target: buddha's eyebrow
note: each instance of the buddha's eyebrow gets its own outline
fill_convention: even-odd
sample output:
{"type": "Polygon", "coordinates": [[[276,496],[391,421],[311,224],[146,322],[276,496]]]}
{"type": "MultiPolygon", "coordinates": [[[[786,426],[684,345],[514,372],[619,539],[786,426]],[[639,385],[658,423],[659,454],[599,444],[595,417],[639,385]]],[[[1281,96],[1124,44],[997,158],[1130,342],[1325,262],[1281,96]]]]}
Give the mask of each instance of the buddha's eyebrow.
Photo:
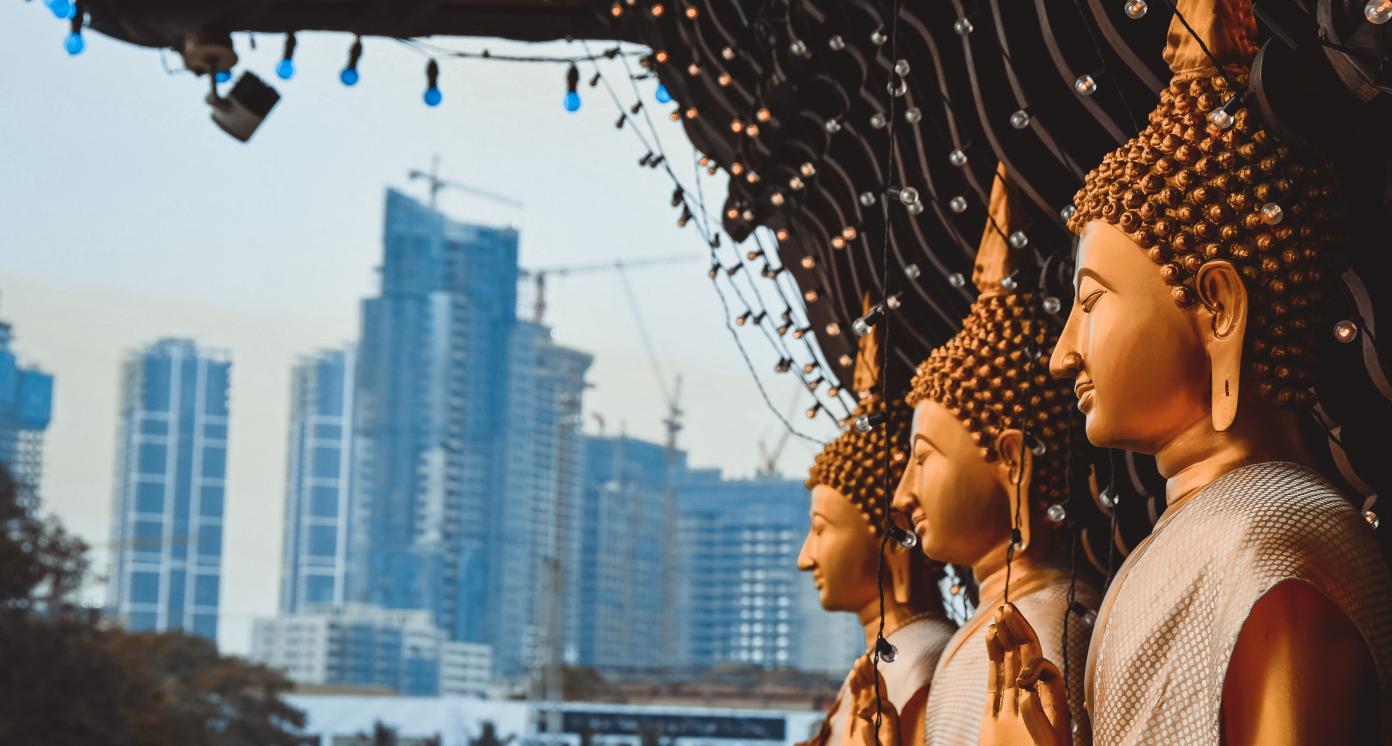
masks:
{"type": "Polygon", "coordinates": [[[1083,267],[1078,270],[1076,277],[1077,287],[1075,287],[1075,296],[1081,294],[1080,288],[1084,277],[1089,277],[1106,289],[1111,290],[1110,286],[1101,276],[1098,272],[1090,267],[1083,267]]]}
{"type": "Polygon", "coordinates": [[[921,441],[936,450],[942,451],[935,443],[924,434],[919,433],[914,435],[914,443],[921,441]]]}

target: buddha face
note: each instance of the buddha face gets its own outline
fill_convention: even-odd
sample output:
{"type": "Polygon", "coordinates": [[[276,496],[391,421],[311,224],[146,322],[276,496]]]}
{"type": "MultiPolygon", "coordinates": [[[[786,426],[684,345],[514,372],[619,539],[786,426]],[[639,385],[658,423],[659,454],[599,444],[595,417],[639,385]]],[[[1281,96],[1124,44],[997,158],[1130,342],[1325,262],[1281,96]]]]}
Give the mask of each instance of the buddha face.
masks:
{"type": "Polygon", "coordinates": [[[820,606],[829,611],[860,612],[878,599],[877,576],[879,553],[879,540],[871,534],[867,521],[851,501],[835,489],[824,485],[816,485],[811,492],[811,526],[797,560],[799,570],[811,573],[819,595],[820,606]]]}
{"type": "Polygon", "coordinates": [[[1011,524],[1005,471],[1000,462],[989,463],[964,424],[940,403],[929,400],[916,405],[912,427],[910,459],[893,501],[893,508],[910,518],[924,554],[940,562],[973,565],[993,549],[1009,539],[1011,524]]]}
{"type": "Polygon", "coordinates": [[[1055,376],[1074,378],[1079,408],[1085,416],[1087,438],[1095,445],[1154,454],[1180,434],[1211,418],[1210,361],[1196,322],[1206,315],[1180,309],[1151,259],[1121,231],[1103,221],[1088,222],[1078,245],[1075,301],[1049,365],[1055,376]]]}

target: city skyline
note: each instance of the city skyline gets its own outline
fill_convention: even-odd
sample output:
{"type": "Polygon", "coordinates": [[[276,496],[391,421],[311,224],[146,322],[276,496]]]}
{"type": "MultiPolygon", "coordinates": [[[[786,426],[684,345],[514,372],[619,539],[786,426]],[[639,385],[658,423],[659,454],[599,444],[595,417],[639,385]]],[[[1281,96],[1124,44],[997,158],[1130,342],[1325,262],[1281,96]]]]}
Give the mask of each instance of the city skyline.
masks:
{"type": "MultiPolygon", "coordinates": [[[[420,58],[395,44],[367,39],[362,83],[349,91],[336,81],[344,49],[331,35],[303,34],[296,60],[299,71],[265,128],[246,146],[232,141],[207,120],[204,81],[166,75],[156,55],[94,35],[80,60],[51,57],[64,29],[27,5],[0,7],[0,39],[19,57],[50,60],[55,77],[7,76],[0,89],[15,109],[46,113],[13,121],[15,179],[0,186],[0,214],[8,228],[0,244],[0,314],[19,330],[21,357],[56,375],[54,420],[47,433],[43,505],[94,546],[94,566],[106,566],[115,447],[116,373],[123,352],[162,336],[178,335],[232,351],[238,370],[232,417],[221,642],[231,652],[248,650],[251,618],[277,610],[281,550],[292,361],[304,353],[356,338],[358,301],[373,294],[380,249],[383,186],[396,185],[425,196],[405,175],[441,154],[443,175],[525,200],[521,211],[442,191],[440,206],[456,219],[521,227],[520,260],[525,268],[691,253],[692,262],[632,272],[632,286],[667,372],[683,374],[689,413],[681,444],[696,464],[718,465],[734,476],[757,470],[759,440],[776,441],[782,429],[762,400],[727,329],[708,279],[706,247],[666,206],[671,183],[660,173],[634,165],[644,152],[628,131],[616,131],[601,90],[582,87],[582,110],[570,115],[561,108],[563,69],[482,62],[447,66],[441,81],[449,105],[433,111],[419,102],[420,58]],[[164,122],[159,148],[150,147],[150,115],[164,122]]],[[[661,441],[666,407],[648,366],[618,276],[560,278],[548,284],[549,321],[559,342],[595,354],[584,429],[598,432],[592,413],[605,417],[608,432],[661,441]]],[[[748,328],[740,334],[772,401],[799,429],[826,439],[836,431],[826,420],[806,421],[791,400],[806,393],[794,377],[774,375],[775,355],[748,328]]],[[[783,453],[782,473],[800,477],[818,447],[796,438],[783,453]]],[[[264,73],[274,68],[280,49],[265,43],[257,50],[240,47],[246,66],[264,73]]],[[[671,155],[690,154],[679,127],[661,118],[656,122],[671,155]]],[[[571,54],[578,48],[558,43],[547,48],[488,40],[489,49],[571,54]]],[[[723,178],[707,180],[707,195],[723,194],[723,178]]]]}
{"type": "MultiPolygon", "coordinates": [[[[387,189],[380,294],[363,300],[361,338],[342,347],[302,353],[293,361],[279,616],[293,629],[298,617],[366,602],[381,610],[420,610],[443,639],[490,643],[501,676],[533,672],[548,657],[621,670],[632,667],[625,651],[634,646],[671,652],[656,665],[709,665],[723,661],[836,669],[855,653],[806,602],[791,551],[793,536],[805,531],[805,491],[798,480],[729,481],[712,469],[688,470],[685,454],[634,438],[579,437],[585,377],[593,356],[555,344],[549,327],[518,319],[516,233],[456,222],[393,189],[387,189]],[[677,589],[724,584],[729,563],[758,565],[740,576],[782,578],[765,633],[759,632],[764,610],[736,608],[745,601],[708,597],[710,609],[677,589]],[[686,534],[689,522],[742,528],[740,538],[665,555],[662,547],[686,534]],[[666,612],[706,619],[699,628],[750,641],[754,648],[668,639],[675,619],[666,612]],[[440,539],[468,539],[467,526],[489,527],[469,545],[444,545],[440,539]],[[392,531],[393,515],[412,517],[396,540],[380,531],[392,531]],[[753,524],[732,513],[760,501],[753,524]],[[725,508],[691,511],[709,495],[725,508]],[[698,494],[679,510],[675,491],[698,494]],[[506,464],[491,477],[478,469],[491,462],[506,464]],[[806,632],[820,641],[820,651],[803,641],[806,632]],[[470,581],[473,562],[482,572],[470,581]]],[[[121,469],[113,503],[111,610],[134,629],[188,628],[215,639],[228,413],[228,353],[167,338],[127,353],[123,384],[121,469]],[[188,517],[205,516],[216,523],[211,571],[194,578],[193,557],[211,537],[188,517]],[[186,614],[186,597],[199,605],[186,614]],[[198,539],[179,541],[178,530],[198,539]]]]}

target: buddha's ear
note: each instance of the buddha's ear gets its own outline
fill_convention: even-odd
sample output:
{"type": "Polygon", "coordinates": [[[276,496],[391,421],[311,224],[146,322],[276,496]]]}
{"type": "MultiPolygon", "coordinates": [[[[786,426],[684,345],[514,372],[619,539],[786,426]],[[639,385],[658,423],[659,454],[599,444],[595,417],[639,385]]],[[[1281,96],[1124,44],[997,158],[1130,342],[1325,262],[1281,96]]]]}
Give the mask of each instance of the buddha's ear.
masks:
{"type": "Polygon", "coordinates": [[[1012,532],[1017,528],[1020,533],[1020,541],[1016,551],[1022,551],[1028,547],[1031,535],[1030,524],[1030,494],[1034,455],[1023,432],[1018,429],[1010,428],[1000,432],[995,441],[994,448],[999,457],[999,469],[1006,497],[1012,532]],[[1018,525],[1016,523],[1018,507],[1018,525]]]}
{"type": "Polygon", "coordinates": [[[1217,431],[1226,431],[1235,420],[1239,402],[1239,387],[1242,369],[1242,352],[1246,337],[1248,309],[1248,294],[1240,274],[1230,262],[1218,260],[1208,262],[1201,266],[1195,278],[1195,288],[1200,303],[1209,320],[1200,332],[1205,335],[1204,343],[1209,358],[1211,374],[1211,408],[1212,426],[1217,431]]]}

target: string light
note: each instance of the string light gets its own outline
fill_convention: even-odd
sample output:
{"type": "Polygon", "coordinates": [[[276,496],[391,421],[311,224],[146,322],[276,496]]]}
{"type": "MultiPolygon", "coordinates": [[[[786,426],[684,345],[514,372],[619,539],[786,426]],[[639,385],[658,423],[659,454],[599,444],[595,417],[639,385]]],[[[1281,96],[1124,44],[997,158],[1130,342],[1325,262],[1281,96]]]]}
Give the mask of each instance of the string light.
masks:
{"type": "Polygon", "coordinates": [[[1029,126],[1031,119],[1030,114],[1023,108],[1012,113],[1009,120],[1012,127],[1018,130],[1022,130],[1029,126]]]}
{"type": "Polygon", "coordinates": [[[863,414],[857,417],[854,423],[856,430],[865,433],[871,432],[874,428],[883,423],[885,416],[883,412],[874,412],[867,414],[863,414]]]}
{"type": "Polygon", "coordinates": [[[340,74],[340,80],[343,85],[350,87],[354,86],[359,82],[360,76],[359,72],[357,68],[363,52],[362,38],[358,35],[350,48],[348,62],[340,74]]]}
{"type": "Polygon", "coordinates": [[[967,17],[961,17],[956,20],[953,25],[954,32],[961,36],[969,35],[975,29],[972,23],[967,17]]]}
{"type": "Polygon", "coordinates": [[[1208,116],[1208,121],[1220,130],[1227,130],[1235,124],[1235,113],[1241,107],[1242,97],[1235,93],[1227,99],[1223,105],[1211,111],[1208,116]]]}
{"type": "Polygon", "coordinates": [[[579,73],[578,68],[573,62],[568,69],[566,75],[566,93],[562,104],[567,112],[574,112],[579,110],[581,106],[581,98],[578,92],[579,73]]]}
{"type": "Polygon", "coordinates": [[[884,306],[877,304],[867,311],[865,315],[854,320],[852,324],[852,330],[857,337],[863,337],[869,334],[873,328],[884,315],[884,306]]]}
{"type": "Polygon", "coordinates": [[[64,42],[65,51],[71,56],[81,55],[85,48],[85,41],[81,33],[84,13],[80,5],[73,5],[70,10],[71,15],[70,32],[64,42]]]}
{"type": "Polygon", "coordinates": [[[297,43],[295,32],[291,31],[286,34],[282,58],[276,68],[276,73],[279,78],[283,80],[289,80],[293,78],[295,73],[295,67],[293,59],[297,43]]]}
{"type": "Polygon", "coordinates": [[[72,19],[76,12],[75,5],[69,0],[45,0],[45,4],[56,18],[62,20],[72,19]]]}
{"type": "Polygon", "coordinates": [[[1148,11],[1148,3],[1144,0],[1126,0],[1123,9],[1128,18],[1134,20],[1138,20],[1144,17],[1148,11]]]}
{"type": "Polygon", "coordinates": [[[954,149],[949,153],[948,160],[950,164],[956,167],[964,167],[968,162],[968,155],[961,149],[954,149]]]}
{"type": "Polygon", "coordinates": [[[1369,0],[1364,8],[1364,14],[1367,21],[1376,25],[1381,25],[1385,24],[1392,19],[1392,0],[1369,0]]]}
{"type": "Polygon", "coordinates": [[[1083,74],[1076,79],[1074,83],[1075,92],[1081,96],[1088,97],[1092,95],[1097,89],[1097,84],[1093,76],[1089,74],[1083,74]]]}
{"type": "MultiPolygon", "coordinates": [[[[810,442],[821,443],[819,440],[799,431],[791,425],[770,401],[744,347],[735,331],[735,324],[728,324],[727,327],[734,338],[744,360],[767,406],[791,433],[810,442]]],[[[703,221],[698,220],[694,223],[712,252],[711,279],[723,307],[729,312],[725,294],[717,281],[722,268],[719,261],[714,255],[713,250],[719,247],[721,235],[717,232],[709,232],[709,226],[703,226],[703,221]]],[[[779,328],[777,337],[765,333],[765,337],[773,346],[782,348],[779,359],[779,363],[775,368],[775,372],[786,372],[794,362],[790,352],[782,343],[781,338],[794,324],[792,320],[792,310],[784,296],[784,309],[782,313],[785,323],[779,328]]],[[[665,155],[661,154],[661,145],[650,119],[646,119],[650,137],[654,139],[658,153],[654,156],[653,149],[635,119],[635,127],[630,128],[648,150],[643,163],[655,168],[665,161],[665,155]]],[[[746,222],[752,223],[756,217],[747,202],[742,205],[738,203],[731,205],[727,213],[731,218],[740,217],[746,222]]],[[[762,270],[763,277],[774,278],[773,286],[782,297],[783,293],[781,286],[776,281],[777,275],[786,271],[786,267],[773,268],[766,260],[762,270]]],[[[735,294],[744,305],[746,311],[751,310],[749,303],[740,292],[737,284],[731,278],[730,285],[735,294]]],[[[670,166],[663,166],[675,187],[680,187],[680,183],[670,166]]],[[[760,310],[751,318],[757,326],[767,317],[766,311],[760,310]]],[[[603,81],[605,87],[616,106],[621,105],[607,81],[603,81]]],[[[776,233],[780,241],[788,237],[788,230],[779,228],[776,233]]],[[[704,200],[698,187],[697,192],[701,212],[705,213],[704,200]]],[[[737,262],[736,266],[726,271],[729,276],[733,277],[742,265],[737,262]]],[[[630,72],[629,79],[637,94],[637,77],[630,72]]],[[[693,165],[699,168],[700,162],[697,153],[692,152],[693,165]]],[[[635,115],[641,110],[641,103],[634,103],[631,112],[635,115]]],[[[684,214],[690,211],[690,205],[683,194],[684,214]]],[[[811,331],[810,327],[799,330],[798,338],[811,331]]],[[[758,175],[751,173],[750,183],[758,182],[758,175]]],[[[582,58],[594,64],[596,59],[593,55],[582,58]]],[[[730,168],[732,175],[739,170],[732,164],[730,168]]],[[[709,168],[713,171],[719,165],[711,162],[709,168]]],[[[695,116],[694,108],[689,110],[689,116],[695,116]]],[[[807,350],[815,356],[810,345],[807,350]]],[[[581,41],[588,53],[588,45],[581,41]]],[[[733,50],[726,55],[733,58],[733,50]]],[[[601,73],[596,64],[596,75],[601,73]]],[[[732,321],[735,315],[727,315],[732,321]]],[[[753,235],[758,240],[758,232],[753,235]]],[[[804,340],[803,345],[810,344],[804,340]]]]}
{"type": "Polygon", "coordinates": [[[846,44],[843,38],[839,35],[833,35],[828,40],[828,45],[831,50],[836,51],[841,51],[845,49],[846,44]]]}
{"type": "Polygon", "coordinates": [[[1348,344],[1353,342],[1358,336],[1360,327],[1357,322],[1351,319],[1345,319],[1336,323],[1333,328],[1333,333],[1335,340],[1343,344],[1348,344]]]}
{"type": "Polygon", "coordinates": [[[439,68],[437,61],[432,59],[428,61],[426,73],[427,81],[427,87],[423,95],[423,99],[427,106],[434,107],[438,106],[442,101],[443,96],[438,86],[439,68]]]}

